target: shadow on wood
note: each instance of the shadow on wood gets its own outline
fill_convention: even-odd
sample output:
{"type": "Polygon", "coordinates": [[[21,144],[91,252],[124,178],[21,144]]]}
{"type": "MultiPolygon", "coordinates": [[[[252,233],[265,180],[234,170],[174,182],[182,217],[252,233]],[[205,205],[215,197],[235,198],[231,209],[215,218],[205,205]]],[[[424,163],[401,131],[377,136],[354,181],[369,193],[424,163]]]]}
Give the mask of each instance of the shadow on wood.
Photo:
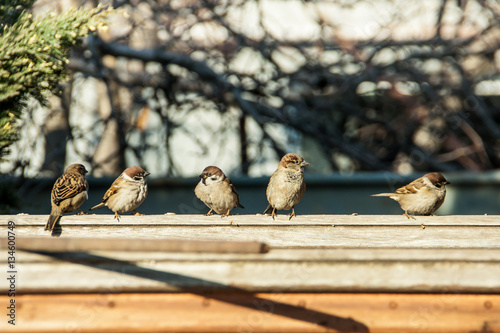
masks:
{"type": "Polygon", "coordinates": [[[81,252],[77,253],[59,253],[37,252],[38,253],[52,257],[56,259],[100,269],[129,275],[142,278],[154,280],[175,286],[182,286],[179,291],[189,293],[240,306],[314,324],[327,328],[334,329],[340,332],[369,332],[368,327],[364,324],[355,320],[313,310],[255,296],[254,294],[241,289],[229,286],[208,280],[196,278],[179,274],[160,271],[142,267],[130,262],[81,252]],[[204,292],[204,288],[212,290],[220,289],[228,293],[216,293],[204,292]],[[104,261],[107,262],[103,265],[99,264],[104,261]],[[193,288],[185,286],[193,286],[193,288]]]}
{"type": "MultiPolygon", "coordinates": [[[[157,239],[135,239],[131,238],[125,239],[101,238],[61,238],[53,239],[37,237],[24,237],[16,240],[16,249],[37,252],[65,252],[110,251],[122,251],[137,252],[141,251],[154,252],[181,252],[204,253],[267,253],[270,247],[264,243],[253,241],[221,241],[199,240],[157,239]]],[[[8,239],[0,239],[0,249],[8,249],[8,239]]]]}

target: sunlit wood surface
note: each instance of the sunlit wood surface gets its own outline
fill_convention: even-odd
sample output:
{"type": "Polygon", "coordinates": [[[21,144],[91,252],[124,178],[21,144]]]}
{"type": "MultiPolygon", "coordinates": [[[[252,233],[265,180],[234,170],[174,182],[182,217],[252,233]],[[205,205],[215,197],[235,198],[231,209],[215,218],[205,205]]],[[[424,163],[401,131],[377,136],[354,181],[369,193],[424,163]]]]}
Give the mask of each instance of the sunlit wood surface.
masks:
{"type": "MultiPolygon", "coordinates": [[[[283,213],[274,222],[270,216],[254,215],[215,216],[181,215],[124,216],[119,222],[111,215],[64,216],[53,236],[43,230],[47,215],[30,215],[0,216],[0,222],[6,238],[8,221],[14,221],[19,248],[16,255],[17,281],[17,323],[15,327],[7,323],[7,319],[0,322],[0,332],[36,331],[41,332],[140,332],[153,331],[176,332],[387,332],[500,332],[500,216],[449,216],[417,217],[411,221],[402,216],[368,215],[300,215],[290,221],[283,213]]],[[[8,284],[0,284],[1,304],[9,304],[8,284]]],[[[1,265],[7,268],[7,256],[0,256],[1,265]]]]}

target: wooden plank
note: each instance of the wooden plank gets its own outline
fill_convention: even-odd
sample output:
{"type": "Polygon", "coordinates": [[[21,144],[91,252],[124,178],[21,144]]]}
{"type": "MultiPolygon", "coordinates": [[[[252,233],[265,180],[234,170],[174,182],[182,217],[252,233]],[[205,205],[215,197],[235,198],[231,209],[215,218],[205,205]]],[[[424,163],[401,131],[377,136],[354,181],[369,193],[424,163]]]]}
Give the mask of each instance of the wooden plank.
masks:
{"type": "MultiPolygon", "coordinates": [[[[102,216],[64,216],[61,238],[70,242],[79,238],[111,238],[133,244],[143,241],[196,240],[243,242],[265,242],[273,249],[265,255],[251,254],[232,255],[228,254],[165,254],[154,252],[142,252],[92,251],[88,253],[68,253],[40,255],[18,251],[19,291],[37,293],[96,292],[104,290],[116,292],[157,291],[174,292],[193,291],[243,290],[254,292],[281,292],[285,291],[308,292],[438,292],[446,288],[465,293],[498,293],[500,289],[500,218],[488,216],[425,217],[425,228],[400,216],[304,216],[304,220],[274,221],[269,217],[244,215],[229,219],[191,215],[139,217],[126,216],[119,222],[111,220],[101,223],[102,216]],[[379,225],[385,218],[390,222],[379,225]],[[330,223],[338,219],[342,224],[330,223]]],[[[9,220],[16,220],[16,242],[31,237],[39,237],[50,243],[58,240],[43,230],[46,216],[19,216],[0,216],[5,229],[9,220]]],[[[0,285],[0,292],[6,292],[6,287],[0,285]]],[[[0,259],[6,266],[6,258],[0,259]]]]}
{"type": "MultiPolygon", "coordinates": [[[[206,216],[202,215],[178,214],[153,215],[137,216],[123,215],[119,222],[115,219],[113,214],[106,215],[102,214],[94,215],[64,215],[61,221],[62,226],[160,226],[165,225],[170,226],[233,226],[237,225],[244,226],[274,226],[278,227],[289,226],[333,226],[420,226],[424,224],[428,226],[481,226],[500,227],[500,215],[458,215],[436,216],[416,216],[416,220],[410,220],[401,215],[298,215],[289,222],[287,214],[280,214],[275,221],[271,217],[260,214],[250,215],[232,215],[223,219],[218,215],[206,216]]],[[[14,221],[19,226],[44,226],[49,215],[36,215],[21,214],[17,215],[0,215],[0,225],[7,225],[8,221],[14,221]]]]}
{"type": "MultiPolygon", "coordinates": [[[[418,295],[396,294],[331,294],[303,293],[257,294],[235,293],[187,294],[109,294],[21,295],[16,297],[17,311],[16,326],[9,325],[5,319],[0,322],[0,332],[65,332],[69,331],[90,332],[299,332],[500,332],[500,295],[461,295],[452,291],[448,293],[418,295]]],[[[9,301],[6,296],[0,296],[0,303],[5,305],[9,301]]]]}
{"type": "MultiPolygon", "coordinates": [[[[332,263],[350,261],[370,262],[375,261],[393,261],[410,262],[414,261],[425,262],[449,261],[458,262],[462,261],[471,262],[479,262],[500,261],[500,249],[491,248],[483,249],[454,249],[414,248],[397,249],[393,248],[336,248],[316,247],[318,248],[274,249],[264,255],[260,254],[214,253],[150,252],[91,251],[90,254],[113,260],[121,260],[133,262],[156,261],[154,262],[165,261],[211,262],[226,261],[231,262],[240,261],[244,262],[253,261],[311,262],[328,262],[332,263]]],[[[61,260],[47,254],[32,252],[18,251],[16,261],[21,264],[25,264],[49,262],[60,262],[61,260]]],[[[79,253],[60,255],[63,258],[79,257],[79,253]]],[[[0,265],[7,263],[7,256],[0,256],[0,265]]]]}
{"type": "MultiPolygon", "coordinates": [[[[42,255],[19,251],[16,266],[19,272],[18,289],[20,293],[70,293],[115,292],[178,292],[209,291],[292,292],[440,292],[447,289],[462,293],[500,293],[500,249],[377,249],[355,248],[319,249],[275,249],[266,254],[209,254],[125,252],[57,253],[42,255]]],[[[7,293],[7,285],[0,285],[0,292],[7,293]]],[[[1,264],[7,266],[6,259],[1,264]]]]}
{"type": "MultiPolygon", "coordinates": [[[[431,248],[500,248],[500,218],[496,216],[454,216],[418,217],[418,221],[408,220],[401,216],[344,216],[340,215],[310,216],[301,216],[291,221],[274,221],[267,216],[240,215],[222,219],[218,216],[183,215],[149,216],[144,217],[124,216],[119,223],[111,217],[107,218],[102,215],[88,216],[72,216],[64,216],[60,233],[61,237],[68,238],[84,237],[93,238],[115,238],[160,239],[226,241],[254,241],[263,242],[273,247],[368,247],[372,248],[385,247],[406,248],[410,247],[431,248]]],[[[18,237],[50,237],[50,233],[43,231],[46,216],[13,215],[0,217],[0,223],[6,226],[9,220],[16,222],[15,231],[18,237]]]]}
{"type": "MultiPolygon", "coordinates": [[[[17,239],[14,246],[18,250],[23,250],[39,252],[60,252],[79,251],[81,252],[105,250],[112,251],[147,251],[170,252],[196,252],[229,253],[266,253],[269,249],[266,244],[257,242],[208,241],[193,240],[149,239],[124,239],[94,238],[60,238],[52,239],[31,237],[17,239]]],[[[0,249],[8,249],[10,245],[8,239],[0,239],[0,249]]]]}
{"type": "MultiPolygon", "coordinates": [[[[167,225],[163,226],[143,225],[106,226],[90,225],[83,225],[73,226],[62,227],[61,237],[67,238],[82,237],[94,238],[139,239],[163,239],[221,241],[253,241],[265,243],[274,248],[317,247],[354,247],[377,248],[500,248],[500,228],[496,226],[458,226],[454,227],[444,226],[428,226],[424,229],[420,226],[306,226],[302,225],[286,226],[273,225],[265,226],[226,225],[222,226],[212,225],[203,226],[183,225],[179,226],[167,225]]],[[[16,230],[17,237],[50,237],[50,233],[44,231],[42,226],[18,226],[16,230]]]]}

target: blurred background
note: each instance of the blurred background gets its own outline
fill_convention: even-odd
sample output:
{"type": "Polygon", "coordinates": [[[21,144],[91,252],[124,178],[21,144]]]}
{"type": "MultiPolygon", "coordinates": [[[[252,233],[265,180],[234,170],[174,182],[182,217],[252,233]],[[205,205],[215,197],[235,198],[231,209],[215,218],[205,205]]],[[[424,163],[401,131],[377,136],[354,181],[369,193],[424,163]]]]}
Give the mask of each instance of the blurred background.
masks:
{"type": "MultiPolygon", "coordinates": [[[[123,0],[112,1],[40,0],[31,8],[35,17],[83,6],[111,5],[119,11],[109,19],[109,28],[91,35],[70,54],[70,80],[61,83],[61,93],[51,95],[49,108],[30,100],[19,124],[22,138],[11,147],[11,153],[0,163],[2,212],[49,214],[51,185],[70,163],[83,163],[89,171],[90,195],[84,210],[98,203],[113,180],[128,166],[139,165],[149,172],[150,195],[138,211],[145,213],[205,213],[209,210],[193,196],[198,174],[208,165],[217,165],[232,178],[246,210],[236,209],[232,213],[260,213],[266,208],[265,188],[282,155],[295,151],[311,163],[306,169],[307,193],[295,211],[299,214],[402,214],[398,204],[387,198],[370,198],[370,194],[392,191],[427,172],[440,170],[451,182],[446,201],[437,214],[500,214],[500,2],[464,0],[279,1],[123,0]]],[[[108,209],[95,212],[109,214],[108,209]]]]}

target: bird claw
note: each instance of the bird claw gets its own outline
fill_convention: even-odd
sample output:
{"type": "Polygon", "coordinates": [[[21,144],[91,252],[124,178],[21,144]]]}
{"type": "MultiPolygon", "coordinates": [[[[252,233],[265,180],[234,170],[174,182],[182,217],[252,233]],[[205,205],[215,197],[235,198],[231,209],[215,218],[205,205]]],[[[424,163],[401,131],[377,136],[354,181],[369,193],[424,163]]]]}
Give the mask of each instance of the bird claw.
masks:
{"type": "Polygon", "coordinates": [[[278,216],[276,212],[276,210],[277,209],[273,208],[271,215],[274,221],[276,219],[274,218],[278,216]]]}
{"type": "Polygon", "coordinates": [[[412,215],[408,214],[405,210],[405,213],[403,215],[407,217],[408,219],[412,219],[415,220],[417,219],[413,216],[415,215],[412,215]]]}

